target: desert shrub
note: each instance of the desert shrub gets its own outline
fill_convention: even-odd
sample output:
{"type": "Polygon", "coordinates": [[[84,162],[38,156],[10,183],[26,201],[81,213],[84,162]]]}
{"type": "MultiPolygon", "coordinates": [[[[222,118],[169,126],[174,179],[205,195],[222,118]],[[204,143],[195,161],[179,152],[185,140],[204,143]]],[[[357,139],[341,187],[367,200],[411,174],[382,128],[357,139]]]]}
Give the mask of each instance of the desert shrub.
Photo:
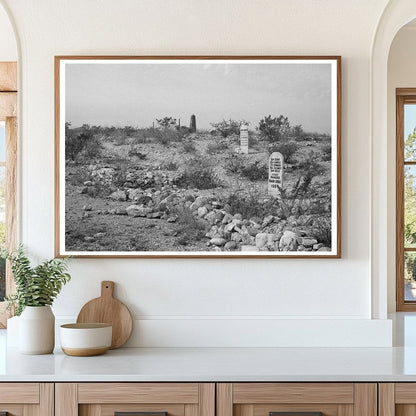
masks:
{"type": "Polygon", "coordinates": [[[322,160],[325,161],[331,161],[332,153],[332,148],[331,144],[324,144],[321,149],[322,155],[322,160]]]}
{"type": "Polygon", "coordinates": [[[229,206],[229,213],[232,215],[239,213],[245,218],[258,217],[263,218],[264,216],[277,213],[278,205],[277,207],[276,201],[270,200],[262,201],[262,196],[258,190],[250,189],[247,191],[242,189],[231,194],[225,199],[225,203],[229,206]]]}
{"type": "Polygon", "coordinates": [[[313,234],[318,241],[328,247],[331,247],[332,239],[331,216],[320,216],[315,219],[313,223],[313,234]]]}
{"type": "Polygon", "coordinates": [[[80,165],[82,166],[77,167],[77,169],[68,169],[67,167],[66,178],[66,182],[72,185],[77,186],[82,186],[84,182],[92,180],[90,171],[84,166],[80,165]]]}
{"type": "Polygon", "coordinates": [[[284,138],[290,131],[290,126],[288,118],[282,115],[275,117],[268,115],[263,118],[259,123],[257,128],[260,133],[261,137],[266,140],[271,142],[275,142],[280,140],[284,138]]]}
{"type": "Polygon", "coordinates": [[[178,170],[178,164],[173,161],[167,161],[161,165],[161,169],[167,170],[170,171],[174,171],[178,170]]]}
{"type": "Polygon", "coordinates": [[[209,143],[206,150],[207,154],[213,155],[214,154],[221,153],[228,149],[228,144],[224,141],[215,141],[217,142],[213,142],[209,143]]]}
{"type": "Polygon", "coordinates": [[[257,181],[264,180],[268,179],[268,167],[258,161],[257,161],[252,164],[241,168],[240,171],[242,175],[252,181],[257,181]]]}
{"type": "Polygon", "coordinates": [[[143,144],[147,143],[148,140],[146,136],[142,135],[138,135],[140,136],[135,136],[132,140],[131,144],[143,144]]]}
{"type": "Polygon", "coordinates": [[[298,144],[293,141],[290,141],[286,142],[276,143],[272,144],[269,148],[269,153],[277,152],[281,153],[283,155],[284,159],[285,162],[289,163],[292,161],[292,157],[296,152],[299,148],[298,144]]]}
{"type": "Polygon", "coordinates": [[[231,135],[232,134],[236,134],[237,136],[240,132],[240,128],[241,124],[248,124],[246,125],[250,124],[244,120],[239,121],[231,119],[227,120],[224,119],[219,122],[215,123],[211,123],[212,128],[213,127],[216,132],[220,133],[223,138],[227,137],[231,135]]]}
{"type": "Polygon", "coordinates": [[[124,134],[120,136],[117,136],[114,140],[114,146],[120,146],[129,145],[130,143],[130,141],[126,134],[125,136],[124,134]]]}
{"type": "Polygon", "coordinates": [[[182,148],[185,153],[192,153],[196,152],[196,148],[194,143],[191,141],[187,141],[182,143],[182,148]]]}
{"type": "Polygon", "coordinates": [[[298,139],[301,139],[304,135],[304,133],[302,125],[296,125],[290,128],[290,134],[294,137],[298,139]]]}
{"type": "MultiPolygon", "coordinates": [[[[66,231],[66,244],[70,249],[75,250],[81,247],[86,244],[92,244],[85,242],[85,237],[89,237],[93,236],[98,233],[107,233],[107,229],[105,225],[101,224],[96,224],[88,223],[81,221],[83,222],[74,223],[72,229],[66,231]]],[[[111,235],[109,238],[112,239],[111,235]]]]}
{"type": "Polygon", "coordinates": [[[239,174],[244,165],[244,163],[243,159],[240,155],[236,154],[230,154],[225,161],[225,165],[224,165],[227,171],[233,174],[239,174]]]}
{"type": "Polygon", "coordinates": [[[319,162],[319,157],[316,152],[310,151],[305,158],[298,163],[297,168],[301,171],[304,178],[311,182],[314,177],[321,175],[325,171],[325,167],[319,162]]]}
{"type": "Polygon", "coordinates": [[[135,133],[137,129],[131,126],[124,126],[122,130],[123,130],[124,135],[127,137],[132,137],[134,133],[135,133]]]}
{"type": "MultiPolygon", "coordinates": [[[[116,188],[123,188],[124,185],[126,181],[127,175],[129,171],[128,167],[123,163],[118,163],[113,167],[115,168],[115,172],[112,179],[112,185],[116,188]]],[[[107,192],[108,196],[112,191],[110,188],[107,192]]]]}
{"type": "Polygon", "coordinates": [[[292,215],[299,215],[303,212],[302,205],[303,200],[305,200],[311,192],[310,189],[314,189],[312,182],[315,177],[323,172],[323,167],[315,159],[314,153],[312,151],[306,160],[302,162],[301,174],[295,183],[291,186],[279,188],[280,194],[278,197],[281,213],[280,211],[281,218],[287,218],[292,215]]]}
{"type": "Polygon", "coordinates": [[[201,240],[204,236],[206,231],[205,227],[206,227],[205,223],[201,220],[193,215],[192,211],[184,205],[179,205],[172,211],[178,217],[177,221],[178,239],[178,243],[182,245],[186,245],[192,242],[201,240]]]}
{"type": "Polygon", "coordinates": [[[140,159],[141,160],[145,160],[147,157],[147,155],[143,153],[141,153],[138,149],[133,147],[133,148],[130,149],[128,153],[128,156],[132,157],[136,157],[140,159]]]}
{"type": "Polygon", "coordinates": [[[176,184],[181,187],[190,187],[200,189],[211,189],[222,186],[222,182],[219,176],[215,171],[213,167],[208,165],[207,162],[202,159],[198,158],[194,158],[188,162],[187,166],[185,170],[181,176],[176,180],[176,184]]]}
{"type": "Polygon", "coordinates": [[[173,129],[165,128],[167,129],[159,130],[155,130],[154,135],[153,135],[158,143],[163,145],[166,146],[173,142],[181,141],[186,133],[176,130],[177,129],[173,129]]]}
{"type": "Polygon", "coordinates": [[[92,159],[96,158],[100,156],[102,151],[102,147],[101,140],[96,136],[94,136],[90,131],[86,131],[76,135],[70,134],[66,136],[65,147],[65,152],[66,158],[71,160],[75,160],[79,158],[85,158],[92,159]]]}
{"type": "Polygon", "coordinates": [[[177,121],[175,118],[168,116],[166,116],[160,119],[156,119],[157,125],[158,123],[159,128],[163,129],[167,129],[176,127],[177,125],[177,121]]]}

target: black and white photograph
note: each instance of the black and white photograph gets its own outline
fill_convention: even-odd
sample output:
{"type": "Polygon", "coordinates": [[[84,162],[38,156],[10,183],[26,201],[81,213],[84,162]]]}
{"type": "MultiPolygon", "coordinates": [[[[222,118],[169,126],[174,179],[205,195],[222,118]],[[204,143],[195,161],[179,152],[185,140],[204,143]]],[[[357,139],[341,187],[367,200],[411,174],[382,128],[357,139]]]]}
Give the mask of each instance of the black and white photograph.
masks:
{"type": "Polygon", "coordinates": [[[56,255],[129,257],[340,257],[340,57],[56,57],[56,233],[56,255]]]}

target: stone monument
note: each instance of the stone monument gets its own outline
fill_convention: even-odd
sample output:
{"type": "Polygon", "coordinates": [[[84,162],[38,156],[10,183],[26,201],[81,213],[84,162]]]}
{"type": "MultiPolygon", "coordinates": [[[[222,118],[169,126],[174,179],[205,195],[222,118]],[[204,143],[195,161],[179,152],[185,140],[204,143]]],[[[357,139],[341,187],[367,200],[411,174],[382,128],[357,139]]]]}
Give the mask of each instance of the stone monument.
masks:
{"type": "Polygon", "coordinates": [[[248,154],[249,152],[249,138],[248,127],[246,124],[242,124],[240,127],[240,149],[241,153],[248,154]]]}
{"type": "Polygon", "coordinates": [[[196,117],[193,113],[193,115],[191,115],[190,121],[190,125],[189,130],[191,133],[195,133],[196,131],[196,117]]]}
{"type": "Polygon", "coordinates": [[[273,152],[269,158],[269,166],[268,189],[268,193],[270,196],[277,197],[280,195],[280,189],[283,185],[283,164],[284,160],[282,154],[278,152],[273,152]]]}

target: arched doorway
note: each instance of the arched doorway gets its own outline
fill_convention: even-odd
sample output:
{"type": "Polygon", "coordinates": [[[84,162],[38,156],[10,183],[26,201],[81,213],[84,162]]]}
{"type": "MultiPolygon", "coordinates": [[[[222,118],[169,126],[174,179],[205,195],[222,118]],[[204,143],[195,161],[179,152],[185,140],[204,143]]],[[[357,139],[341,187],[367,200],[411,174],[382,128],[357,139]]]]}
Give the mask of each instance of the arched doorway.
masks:
{"type": "Polygon", "coordinates": [[[385,319],[387,315],[387,303],[388,293],[393,290],[391,276],[395,266],[395,235],[392,235],[392,222],[395,218],[394,167],[389,156],[389,140],[395,140],[389,137],[388,130],[388,60],[390,48],[393,40],[400,28],[416,17],[416,3],[412,0],[398,0],[388,4],[380,20],[374,39],[371,58],[371,115],[372,157],[371,161],[372,181],[372,225],[371,246],[372,264],[372,317],[378,319],[385,319]]]}

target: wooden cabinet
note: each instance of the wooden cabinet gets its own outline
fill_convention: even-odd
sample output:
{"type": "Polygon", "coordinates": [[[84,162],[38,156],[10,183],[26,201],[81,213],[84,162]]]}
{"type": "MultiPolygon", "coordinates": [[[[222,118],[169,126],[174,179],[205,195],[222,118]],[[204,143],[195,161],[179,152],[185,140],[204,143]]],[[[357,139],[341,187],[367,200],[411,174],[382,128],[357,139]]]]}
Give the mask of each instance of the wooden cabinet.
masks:
{"type": "Polygon", "coordinates": [[[55,416],[113,416],[118,413],[125,412],[132,416],[137,412],[145,412],[139,416],[159,416],[154,413],[165,414],[169,416],[215,416],[215,383],[56,383],[55,388],[55,416]]]}
{"type": "Polygon", "coordinates": [[[129,383],[0,383],[0,415],[15,416],[113,416],[117,415],[162,416],[360,416],[416,416],[416,382],[407,383],[257,383],[129,383]]]}
{"type": "Polygon", "coordinates": [[[379,416],[416,416],[416,382],[411,383],[379,383],[379,416]]]}
{"type": "Polygon", "coordinates": [[[0,415],[15,416],[54,416],[54,385],[51,383],[0,383],[0,415]]]}
{"type": "Polygon", "coordinates": [[[219,383],[217,387],[216,403],[218,416],[280,416],[278,412],[286,415],[301,416],[316,416],[320,415],[325,416],[377,416],[377,383],[219,383]]]}

